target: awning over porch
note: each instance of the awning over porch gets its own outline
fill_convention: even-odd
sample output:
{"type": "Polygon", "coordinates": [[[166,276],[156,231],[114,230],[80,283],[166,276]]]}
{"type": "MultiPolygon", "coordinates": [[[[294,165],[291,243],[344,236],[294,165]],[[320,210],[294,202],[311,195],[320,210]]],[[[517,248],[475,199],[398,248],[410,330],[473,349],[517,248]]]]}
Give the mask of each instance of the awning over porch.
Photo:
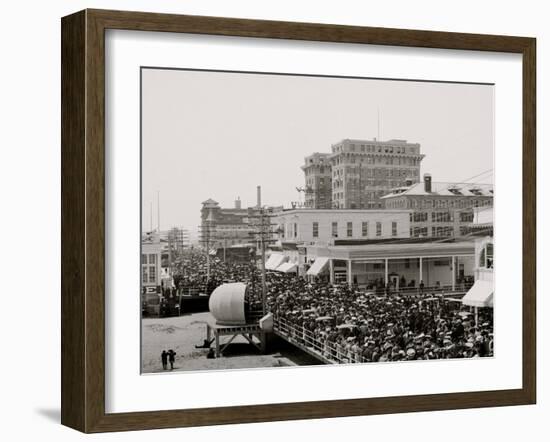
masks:
{"type": "Polygon", "coordinates": [[[307,275],[318,276],[326,267],[329,261],[329,258],[325,257],[318,257],[313,264],[307,271],[307,275]]]}
{"type": "Polygon", "coordinates": [[[277,267],[275,270],[280,272],[285,273],[295,272],[297,268],[297,266],[295,263],[287,262],[286,262],[277,267]]]}
{"type": "Polygon", "coordinates": [[[493,307],[493,293],[494,291],[493,282],[481,280],[477,280],[474,284],[466,294],[462,300],[463,305],[471,306],[476,307],[493,307]]]}
{"type": "Polygon", "coordinates": [[[285,258],[286,257],[282,254],[278,253],[272,253],[270,257],[268,259],[265,265],[266,270],[274,270],[278,267],[284,262],[285,258]]]}

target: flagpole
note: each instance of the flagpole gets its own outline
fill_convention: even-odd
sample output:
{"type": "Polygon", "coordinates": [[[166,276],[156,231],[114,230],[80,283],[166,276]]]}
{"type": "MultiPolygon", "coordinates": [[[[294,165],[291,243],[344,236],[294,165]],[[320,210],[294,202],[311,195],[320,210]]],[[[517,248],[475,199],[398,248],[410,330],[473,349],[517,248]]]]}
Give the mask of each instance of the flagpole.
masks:
{"type": "Polygon", "coordinates": [[[157,191],[157,229],[160,235],[160,191],[157,191]]]}

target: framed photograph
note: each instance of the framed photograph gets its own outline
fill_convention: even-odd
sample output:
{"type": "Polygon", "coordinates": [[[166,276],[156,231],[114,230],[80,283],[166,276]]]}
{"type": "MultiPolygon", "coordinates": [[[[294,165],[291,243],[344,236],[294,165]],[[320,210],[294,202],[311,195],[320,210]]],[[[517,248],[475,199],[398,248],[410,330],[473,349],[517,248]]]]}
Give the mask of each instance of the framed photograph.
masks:
{"type": "Polygon", "coordinates": [[[535,38],[98,10],[87,10],[62,18],[62,423],[84,432],[98,432],[531,404],[536,401],[536,277],[535,38]]]}

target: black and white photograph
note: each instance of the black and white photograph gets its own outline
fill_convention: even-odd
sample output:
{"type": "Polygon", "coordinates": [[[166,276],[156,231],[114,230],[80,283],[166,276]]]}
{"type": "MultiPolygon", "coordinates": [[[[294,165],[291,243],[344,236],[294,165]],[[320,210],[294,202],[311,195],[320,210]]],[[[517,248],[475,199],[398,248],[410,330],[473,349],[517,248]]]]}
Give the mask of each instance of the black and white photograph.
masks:
{"type": "Polygon", "coordinates": [[[161,437],[186,441],[256,442],[372,440],[440,442],[544,441],[549,428],[550,385],[541,374],[550,372],[550,300],[546,267],[550,267],[550,172],[550,125],[550,29],[546,4],[529,0],[519,3],[490,0],[446,8],[438,0],[380,2],[287,0],[261,2],[249,0],[209,1],[22,0],[3,4],[2,129],[3,248],[2,409],[0,440],[74,442],[147,441],[161,437]]]}
{"type": "Polygon", "coordinates": [[[141,67],[141,295],[141,370],[142,374],[343,364],[422,363],[444,359],[461,359],[464,364],[495,356],[493,271],[494,267],[493,209],[494,187],[494,84],[274,73],[154,67],[141,67]]]}

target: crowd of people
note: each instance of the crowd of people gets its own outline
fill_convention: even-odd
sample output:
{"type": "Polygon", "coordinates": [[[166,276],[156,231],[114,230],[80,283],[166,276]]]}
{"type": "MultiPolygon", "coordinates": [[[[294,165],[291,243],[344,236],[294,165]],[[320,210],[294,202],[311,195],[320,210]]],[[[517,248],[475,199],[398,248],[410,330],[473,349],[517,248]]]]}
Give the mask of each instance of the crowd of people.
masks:
{"type": "Polygon", "coordinates": [[[279,326],[297,342],[315,349],[327,359],[338,362],[375,362],[409,360],[484,357],[493,356],[493,309],[479,309],[476,327],[475,313],[464,310],[461,302],[447,299],[443,296],[418,293],[380,295],[344,285],[336,286],[326,283],[312,283],[303,279],[280,274],[271,274],[269,280],[267,303],[279,326]]]}
{"type": "MultiPolygon", "coordinates": [[[[276,327],[289,338],[316,351],[327,360],[343,363],[398,361],[407,360],[488,357],[493,355],[493,309],[479,309],[476,314],[463,307],[461,302],[454,299],[449,300],[442,294],[433,294],[422,291],[391,293],[361,289],[355,286],[335,285],[326,282],[310,281],[292,274],[268,272],[267,279],[266,310],[273,313],[276,327]]],[[[243,282],[248,285],[247,304],[252,307],[261,307],[262,298],[260,269],[251,264],[225,263],[218,259],[210,261],[209,280],[213,288],[225,282],[243,282]]],[[[183,259],[178,280],[179,287],[191,284],[206,284],[206,263],[204,254],[195,253],[183,259]]]]}
{"type": "Polygon", "coordinates": [[[248,263],[226,262],[216,257],[210,257],[208,264],[205,253],[198,250],[190,250],[182,254],[175,267],[173,279],[177,289],[185,292],[188,289],[199,289],[206,294],[210,294],[215,288],[224,283],[229,282],[244,282],[249,288],[249,292],[253,295],[261,288],[256,286],[259,284],[259,271],[252,262],[248,263]]]}

